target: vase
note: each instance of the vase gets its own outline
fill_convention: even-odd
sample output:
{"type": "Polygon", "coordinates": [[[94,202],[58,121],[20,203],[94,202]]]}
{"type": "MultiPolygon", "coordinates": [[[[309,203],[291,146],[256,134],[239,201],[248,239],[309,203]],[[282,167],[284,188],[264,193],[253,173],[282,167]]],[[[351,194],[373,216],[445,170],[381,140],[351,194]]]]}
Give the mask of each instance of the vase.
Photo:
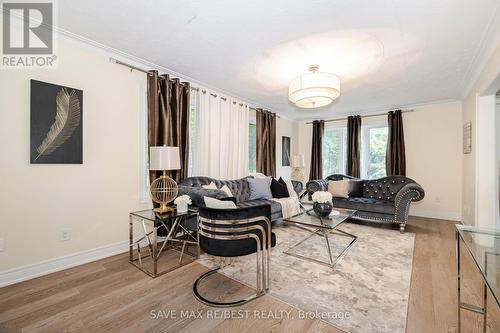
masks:
{"type": "Polygon", "coordinates": [[[313,209],[316,214],[321,217],[327,217],[331,212],[333,208],[333,206],[331,202],[321,203],[315,202],[313,205],[313,209]]]}
{"type": "Polygon", "coordinates": [[[188,204],[186,203],[180,203],[176,205],[177,211],[179,213],[184,213],[188,211],[188,204]]]}

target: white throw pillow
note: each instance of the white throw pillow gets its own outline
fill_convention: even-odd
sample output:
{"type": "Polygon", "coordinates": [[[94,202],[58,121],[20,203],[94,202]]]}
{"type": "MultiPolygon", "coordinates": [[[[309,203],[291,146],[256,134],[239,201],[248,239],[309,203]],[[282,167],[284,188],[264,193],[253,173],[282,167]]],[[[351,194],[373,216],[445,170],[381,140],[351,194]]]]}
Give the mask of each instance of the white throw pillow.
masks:
{"type": "Polygon", "coordinates": [[[213,182],[212,182],[208,185],[203,185],[202,187],[205,189],[212,189],[217,190],[217,187],[215,183],[213,182]]]}
{"type": "Polygon", "coordinates": [[[350,181],[349,180],[345,180],[333,181],[329,180],[331,181],[328,181],[328,192],[330,192],[331,193],[333,197],[348,198],[349,198],[350,181]]]}
{"type": "Polygon", "coordinates": [[[224,201],[209,197],[205,196],[204,197],[205,206],[209,208],[220,209],[233,209],[237,208],[237,207],[234,202],[230,201],[224,201]]]}
{"type": "Polygon", "coordinates": [[[285,182],[286,183],[288,192],[289,192],[289,196],[292,197],[298,198],[297,192],[295,192],[294,187],[291,180],[287,179],[283,179],[285,182]]]}
{"type": "Polygon", "coordinates": [[[220,188],[220,190],[226,193],[228,197],[233,197],[233,195],[231,191],[227,185],[224,185],[224,186],[220,188]]]}

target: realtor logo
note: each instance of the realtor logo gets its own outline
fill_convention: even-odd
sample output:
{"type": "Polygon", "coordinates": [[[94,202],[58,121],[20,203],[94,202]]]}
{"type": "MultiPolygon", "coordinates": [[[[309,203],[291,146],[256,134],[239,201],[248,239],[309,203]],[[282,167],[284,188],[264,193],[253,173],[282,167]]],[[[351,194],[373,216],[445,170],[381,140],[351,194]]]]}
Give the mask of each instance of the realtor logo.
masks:
{"type": "Polygon", "coordinates": [[[35,67],[39,68],[43,67],[54,68],[56,57],[54,53],[54,36],[53,32],[54,20],[54,3],[46,1],[44,2],[2,2],[2,9],[3,16],[2,25],[2,68],[31,68],[35,67]]]}

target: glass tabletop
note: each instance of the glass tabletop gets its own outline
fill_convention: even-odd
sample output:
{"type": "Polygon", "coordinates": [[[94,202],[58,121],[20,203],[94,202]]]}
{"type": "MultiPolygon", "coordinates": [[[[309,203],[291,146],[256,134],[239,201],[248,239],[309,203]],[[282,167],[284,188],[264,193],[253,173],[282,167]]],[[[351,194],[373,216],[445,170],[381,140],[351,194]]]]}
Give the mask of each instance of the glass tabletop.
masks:
{"type": "Polygon", "coordinates": [[[490,290],[498,306],[500,306],[499,300],[500,296],[500,229],[488,229],[456,224],[456,229],[460,238],[463,242],[467,250],[471,256],[476,266],[480,272],[486,284],[490,290]]]}
{"type": "Polygon", "coordinates": [[[194,216],[198,213],[197,209],[191,208],[189,208],[187,212],[181,213],[179,213],[175,210],[171,212],[162,214],[157,213],[153,211],[153,209],[144,210],[140,211],[132,212],[129,214],[136,217],[152,221],[160,220],[164,220],[172,219],[177,217],[181,217],[186,216],[184,217],[194,216]]]}
{"type": "Polygon", "coordinates": [[[348,219],[353,216],[356,210],[345,209],[339,208],[334,208],[329,216],[322,218],[320,217],[311,209],[289,218],[284,219],[285,222],[299,224],[313,227],[331,229],[335,229],[339,225],[348,219]]]}

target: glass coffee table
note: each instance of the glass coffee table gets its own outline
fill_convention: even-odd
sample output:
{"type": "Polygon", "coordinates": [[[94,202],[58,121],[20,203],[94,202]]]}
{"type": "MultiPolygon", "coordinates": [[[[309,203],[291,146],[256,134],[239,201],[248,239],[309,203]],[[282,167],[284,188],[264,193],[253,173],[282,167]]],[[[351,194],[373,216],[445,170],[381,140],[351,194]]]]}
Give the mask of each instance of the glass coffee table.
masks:
{"type": "Polygon", "coordinates": [[[351,234],[336,228],[353,216],[356,212],[356,210],[343,209],[339,208],[334,208],[331,215],[323,218],[319,216],[311,209],[304,210],[303,212],[294,216],[283,220],[285,224],[293,225],[309,232],[310,234],[299,242],[288,249],[283,253],[333,268],[338,261],[343,258],[347,252],[357,240],[357,236],[351,234]],[[303,243],[315,235],[319,235],[324,239],[325,245],[328,255],[328,261],[319,260],[319,259],[295,253],[294,250],[303,243]],[[351,241],[342,249],[338,255],[333,257],[330,241],[328,237],[330,234],[334,234],[351,238],[351,241]]]}

